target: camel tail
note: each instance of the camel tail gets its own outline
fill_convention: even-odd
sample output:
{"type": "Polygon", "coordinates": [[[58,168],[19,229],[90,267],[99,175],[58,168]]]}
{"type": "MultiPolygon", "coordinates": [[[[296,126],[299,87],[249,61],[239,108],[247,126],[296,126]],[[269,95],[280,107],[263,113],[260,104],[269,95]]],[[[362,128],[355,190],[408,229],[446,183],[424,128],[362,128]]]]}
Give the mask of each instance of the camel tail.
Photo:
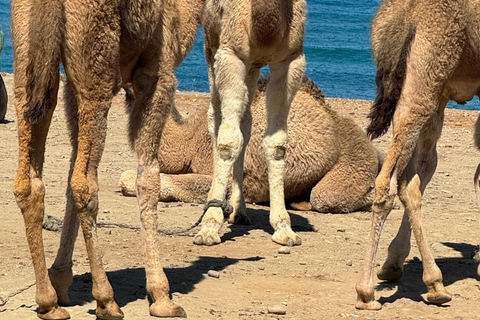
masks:
{"type": "Polygon", "coordinates": [[[29,25],[28,35],[29,47],[28,57],[29,61],[26,70],[26,91],[27,97],[25,119],[30,123],[38,123],[54,105],[53,98],[57,93],[58,89],[59,66],[61,61],[62,21],[62,7],[60,1],[33,1],[31,18],[29,25]]]}
{"type": "MultiPolygon", "coordinates": [[[[407,60],[415,34],[415,30],[409,26],[401,25],[397,19],[391,19],[388,25],[381,25],[381,21],[374,25],[372,33],[372,42],[377,69],[376,78],[377,91],[375,100],[370,110],[368,117],[371,121],[367,129],[367,134],[371,140],[377,138],[388,132],[402,89],[406,73],[407,60]]],[[[381,16],[376,18],[381,20],[381,16]]]]}

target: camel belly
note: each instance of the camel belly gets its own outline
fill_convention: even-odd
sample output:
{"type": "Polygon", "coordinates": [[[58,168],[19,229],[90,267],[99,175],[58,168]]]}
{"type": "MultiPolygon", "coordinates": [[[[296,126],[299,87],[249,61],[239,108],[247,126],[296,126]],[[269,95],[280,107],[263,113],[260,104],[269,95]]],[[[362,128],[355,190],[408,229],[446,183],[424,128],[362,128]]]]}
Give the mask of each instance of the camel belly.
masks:
{"type": "Polygon", "coordinates": [[[452,79],[447,82],[444,92],[444,95],[450,100],[452,100],[460,104],[464,104],[469,101],[473,99],[474,96],[480,94],[480,78],[473,79],[452,79]]]}

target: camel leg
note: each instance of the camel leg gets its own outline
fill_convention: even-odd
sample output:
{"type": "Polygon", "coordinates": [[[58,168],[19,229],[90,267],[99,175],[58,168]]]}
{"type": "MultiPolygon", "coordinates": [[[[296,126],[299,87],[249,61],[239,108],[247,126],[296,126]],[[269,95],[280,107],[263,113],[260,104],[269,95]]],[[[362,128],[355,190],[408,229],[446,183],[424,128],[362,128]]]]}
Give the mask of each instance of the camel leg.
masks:
{"type": "MultiPolygon", "coordinates": [[[[478,206],[480,209],[480,164],[479,164],[474,175],[474,187],[478,206]]],[[[475,126],[475,131],[474,136],[475,144],[479,149],[480,145],[480,115],[477,119],[475,126]]],[[[480,252],[477,252],[475,256],[475,261],[480,262],[480,252]]],[[[479,263],[478,267],[477,272],[480,276],[480,263],[479,263]]]]}
{"type": "MultiPolygon", "coordinates": [[[[29,246],[36,279],[36,302],[39,306],[38,315],[41,319],[66,319],[70,317],[68,312],[59,306],[56,292],[49,279],[46,265],[42,235],[42,225],[44,214],[44,201],[45,189],[42,177],[45,147],[45,143],[53,112],[53,108],[48,113],[43,120],[36,124],[30,124],[25,119],[25,112],[22,108],[25,104],[25,95],[21,84],[21,80],[17,78],[15,72],[16,104],[18,126],[19,146],[18,165],[16,177],[14,184],[14,193],[18,205],[21,210],[24,219],[27,241],[29,246]]],[[[56,105],[56,97],[52,97],[53,105],[56,105]]]]}
{"type": "Polygon", "coordinates": [[[346,213],[365,208],[371,204],[373,199],[373,186],[369,183],[377,175],[377,170],[372,170],[365,167],[361,168],[358,162],[353,161],[341,162],[337,164],[321,178],[321,179],[312,189],[310,193],[310,201],[312,209],[319,212],[342,213],[346,213]],[[349,180],[349,184],[344,182],[349,180]]]}
{"type": "Polygon", "coordinates": [[[290,107],[292,101],[301,84],[304,75],[305,65],[305,56],[302,54],[289,61],[270,65],[271,77],[266,90],[267,104],[267,127],[263,141],[264,151],[268,165],[269,179],[270,205],[270,222],[274,230],[273,241],[283,245],[293,246],[301,244],[301,238],[295,234],[291,228],[290,218],[285,206],[284,187],[284,177],[285,161],[287,141],[287,120],[290,107]]]}
{"type": "Polygon", "coordinates": [[[250,139],[251,133],[252,118],[250,108],[256,91],[259,72],[259,68],[250,68],[245,81],[248,89],[248,101],[244,117],[241,122],[240,128],[244,138],[243,147],[233,167],[233,177],[231,187],[231,195],[229,202],[233,209],[233,211],[228,218],[228,222],[239,224],[250,224],[251,222],[246,213],[246,206],[243,191],[244,160],[246,147],[250,139]]]}
{"type": "MultiPolygon", "coordinates": [[[[206,50],[209,66],[209,71],[212,99],[208,114],[209,120],[209,130],[212,134],[214,169],[212,186],[208,195],[207,207],[215,201],[219,204],[225,203],[229,177],[234,163],[240,156],[244,147],[244,138],[241,129],[241,123],[246,111],[248,103],[248,87],[245,82],[248,68],[231,50],[219,49],[215,52],[213,65],[206,50]]],[[[202,228],[193,240],[196,245],[212,245],[220,243],[220,238],[218,232],[224,222],[224,213],[221,207],[209,206],[202,220],[202,228]]]]}
{"type": "MultiPolygon", "coordinates": [[[[129,129],[130,139],[133,144],[138,160],[136,187],[141,223],[141,231],[144,245],[146,280],[147,290],[153,301],[149,311],[152,316],[163,317],[187,317],[184,309],[172,302],[169,296],[169,283],[161,265],[160,246],[157,235],[158,223],[158,215],[157,208],[160,191],[160,169],[158,161],[158,153],[161,135],[174,100],[176,82],[173,66],[158,66],[156,62],[160,60],[154,58],[150,60],[145,59],[141,67],[135,70],[133,74],[133,87],[135,91],[135,100],[130,102],[129,110],[130,114],[129,129]]],[[[149,51],[161,53],[161,49],[155,48],[149,51]]]]}
{"type": "Polygon", "coordinates": [[[74,93],[70,85],[67,82],[64,87],[65,112],[71,139],[72,151],[70,162],[70,167],[66,197],[67,195],[65,214],[63,222],[60,244],[55,260],[52,266],[49,270],[49,274],[51,282],[57,293],[58,301],[59,305],[66,306],[70,305],[70,300],[68,294],[69,288],[73,281],[72,262],[73,252],[75,243],[78,233],[79,224],[78,213],[73,196],[71,186],[71,180],[74,168],[75,160],[77,158],[78,124],[78,120],[77,115],[78,109],[74,93]]]}
{"type": "MultiPolygon", "coordinates": [[[[405,173],[402,177],[403,182],[399,184],[399,195],[400,199],[403,203],[409,200],[408,195],[404,194],[406,192],[405,187],[406,181],[411,181],[415,174],[418,174],[420,181],[420,191],[422,196],[427,185],[430,181],[436,169],[437,161],[436,143],[440,137],[443,120],[443,111],[449,100],[443,99],[440,104],[439,110],[443,110],[431,118],[420,135],[418,143],[411,160],[405,169],[405,173]]],[[[388,249],[388,255],[386,260],[382,267],[376,275],[380,280],[395,281],[399,280],[403,275],[403,270],[404,262],[410,251],[411,227],[409,218],[413,213],[406,210],[412,206],[408,204],[405,211],[400,227],[396,236],[392,241],[388,249]]]]}

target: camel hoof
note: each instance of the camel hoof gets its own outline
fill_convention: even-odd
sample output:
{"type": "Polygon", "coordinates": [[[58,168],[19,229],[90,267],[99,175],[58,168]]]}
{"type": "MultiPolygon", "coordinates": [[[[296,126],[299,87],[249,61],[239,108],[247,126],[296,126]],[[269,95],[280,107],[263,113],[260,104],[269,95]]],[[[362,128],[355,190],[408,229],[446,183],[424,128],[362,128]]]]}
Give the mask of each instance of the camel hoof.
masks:
{"type": "Polygon", "coordinates": [[[43,313],[40,311],[37,315],[40,319],[49,320],[59,320],[70,319],[70,317],[69,312],[62,308],[57,306],[50,310],[50,311],[43,313]]]}
{"type": "Polygon", "coordinates": [[[403,272],[402,268],[399,268],[395,266],[385,267],[385,265],[378,271],[377,276],[377,278],[381,280],[392,282],[398,281],[398,280],[402,278],[403,274],[403,272]]]}
{"type": "Polygon", "coordinates": [[[149,310],[151,316],[167,318],[171,318],[175,317],[180,318],[186,318],[187,314],[183,308],[175,304],[169,299],[164,299],[161,301],[157,301],[151,305],[149,310]]]}
{"type": "Polygon", "coordinates": [[[122,319],[124,318],[124,314],[116,302],[112,301],[110,302],[109,302],[103,306],[97,306],[96,313],[97,318],[104,320],[111,320],[122,319]]]}
{"type": "Polygon", "coordinates": [[[427,294],[427,300],[431,303],[438,305],[440,305],[451,301],[452,299],[452,295],[445,290],[443,291],[445,292],[441,292],[433,294],[427,294]]]}
{"type": "MultiPolygon", "coordinates": [[[[199,245],[205,245],[210,246],[221,243],[220,237],[217,231],[221,228],[221,224],[216,222],[214,219],[210,219],[209,221],[204,224],[202,228],[197,234],[194,239],[194,244],[199,245]]],[[[210,208],[213,209],[219,209],[217,208],[210,208]]]]}
{"type": "Polygon", "coordinates": [[[218,234],[212,235],[214,234],[207,235],[206,237],[202,234],[200,233],[196,235],[193,242],[197,245],[205,245],[210,246],[221,243],[220,236],[219,238],[218,234]]]}
{"type": "Polygon", "coordinates": [[[375,300],[367,302],[362,301],[361,299],[357,299],[355,306],[356,309],[365,310],[380,310],[382,307],[381,303],[375,300]]]}
{"type": "Polygon", "coordinates": [[[289,246],[301,245],[302,241],[301,238],[292,231],[291,228],[282,228],[277,230],[276,230],[273,236],[272,235],[272,240],[277,243],[282,245],[289,246]]]}

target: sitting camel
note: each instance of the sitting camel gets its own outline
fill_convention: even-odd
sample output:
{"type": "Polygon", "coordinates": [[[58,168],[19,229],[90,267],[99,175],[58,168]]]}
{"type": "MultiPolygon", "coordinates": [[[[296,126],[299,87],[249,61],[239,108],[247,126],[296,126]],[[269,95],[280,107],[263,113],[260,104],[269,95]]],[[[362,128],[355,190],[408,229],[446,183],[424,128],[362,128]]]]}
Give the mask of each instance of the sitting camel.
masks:
{"type": "MultiPolygon", "coordinates": [[[[367,131],[373,139],[385,133],[393,121],[393,140],[380,173],[376,180],[371,232],[364,262],[363,274],[356,286],[357,296],[356,307],[360,309],[380,309],[381,305],[374,297],[373,268],[381,231],[384,223],[393,206],[397,193],[405,208],[404,217],[397,235],[389,246],[387,259],[377,275],[380,280],[396,281],[402,277],[404,260],[409,254],[412,228],[423,262],[423,279],[428,291],[427,300],[435,304],[442,304],[451,300],[451,295],[442,284],[442,274],[432,255],[422,227],[421,216],[421,205],[422,195],[436,168],[437,162],[436,144],[441,134],[446,104],[450,99],[462,104],[480,94],[480,39],[478,32],[480,25],[480,3],[473,1],[441,1],[419,0],[406,3],[402,0],[387,0],[382,3],[373,22],[372,41],[374,56],[377,67],[377,96],[370,113],[371,122],[367,131]]],[[[475,144],[480,147],[480,122],[476,122],[475,144]]],[[[475,180],[477,191],[480,183],[477,174],[475,180]]]]}
{"type": "MultiPolygon", "coordinates": [[[[369,209],[373,200],[373,185],[380,166],[378,153],[369,141],[365,133],[350,119],[340,116],[325,103],[324,95],[314,82],[305,77],[292,103],[288,119],[289,137],[287,148],[285,179],[285,198],[293,209],[338,213],[369,209]]],[[[207,194],[212,182],[212,145],[206,122],[207,108],[205,107],[183,119],[179,113],[174,113],[167,121],[162,137],[159,153],[161,180],[160,201],[176,201],[205,203],[207,194]]],[[[262,79],[252,103],[252,132],[250,141],[245,152],[245,160],[243,194],[246,202],[253,203],[269,201],[267,166],[261,142],[266,127],[265,112],[267,79],[262,79]]],[[[135,196],[136,170],[127,170],[122,174],[119,184],[123,195],[135,196]]]]}
{"type": "Polygon", "coordinates": [[[153,302],[150,308],[150,315],[162,317],[186,316],[185,311],[170,300],[168,281],[162,269],[157,234],[157,212],[159,181],[158,153],[161,133],[173,102],[176,84],[174,69],[182,60],[192,45],[201,20],[204,0],[164,0],[96,1],[62,0],[41,1],[29,0],[13,0],[11,24],[15,63],[14,69],[15,101],[18,121],[19,155],[17,174],[14,185],[14,194],[24,217],[27,239],[32,257],[36,280],[36,301],[39,305],[38,316],[43,319],[69,319],[69,313],[58,305],[69,305],[68,289],[73,280],[72,265],[72,254],[80,223],[84,235],[93,281],[93,296],[97,302],[96,316],[101,319],[123,319],[123,313],[115,301],[112,288],[105,273],[97,236],[96,221],[98,210],[98,189],[97,170],[104,147],[107,125],[107,116],[113,97],[123,85],[132,93],[127,96],[130,141],[138,156],[137,192],[142,224],[142,234],[145,250],[147,289],[153,302]],[[45,188],[42,177],[46,136],[57,101],[60,62],[64,67],[68,81],[65,86],[65,108],[72,146],[71,164],[65,216],[59,249],[52,267],[47,270],[43,249],[42,228],[45,188]]]}
{"type": "Polygon", "coordinates": [[[274,230],[272,240],[280,244],[297,245],[301,243],[301,239],[292,230],[289,216],[285,207],[283,175],[285,167],[285,155],[287,139],[287,118],[291,102],[302,82],[305,66],[305,57],[303,53],[304,25],[306,13],[305,0],[235,0],[227,1],[207,0],[204,13],[205,51],[209,72],[211,103],[208,113],[208,129],[212,137],[213,153],[213,181],[208,196],[201,229],[194,239],[196,245],[212,245],[220,243],[219,230],[228,216],[244,215],[246,209],[243,194],[243,169],[245,148],[249,141],[252,121],[250,108],[256,89],[260,68],[268,64],[270,68],[271,78],[266,90],[267,100],[267,128],[263,139],[264,151],[268,164],[270,196],[270,222],[274,230]],[[227,186],[233,168],[232,190],[230,200],[226,202],[227,186]]]}

